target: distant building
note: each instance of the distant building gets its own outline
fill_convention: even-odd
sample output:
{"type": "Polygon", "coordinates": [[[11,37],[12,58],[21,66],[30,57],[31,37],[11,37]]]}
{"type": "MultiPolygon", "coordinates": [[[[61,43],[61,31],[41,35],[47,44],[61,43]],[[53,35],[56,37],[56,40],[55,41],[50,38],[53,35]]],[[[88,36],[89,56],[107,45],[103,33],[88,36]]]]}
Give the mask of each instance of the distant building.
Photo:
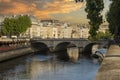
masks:
{"type": "Polygon", "coordinates": [[[81,35],[82,33],[81,38],[88,38],[89,36],[89,28],[90,30],[89,25],[82,25],[84,26],[80,29],[82,30],[81,33],[81,35]]]}
{"type": "Polygon", "coordinates": [[[58,23],[60,21],[58,20],[48,19],[44,19],[39,21],[42,23],[58,23]]]}
{"type": "Polygon", "coordinates": [[[63,28],[61,35],[62,34],[63,34],[63,38],[71,38],[72,36],[71,37],[72,33],[72,28],[70,27],[67,27],[63,28]]]}
{"type": "MultiPolygon", "coordinates": [[[[31,19],[32,23],[32,26],[29,28],[28,28],[26,32],[21,34],[20,37],[27,37],[32,38],[36,37],[43,38],[88,38],[89,36],[89,25],[83,24],[76,24],[78,25],[74,24],[76,25],[73,24],[60,22],[59,20],[46,19],[42,20],[38,20],[33,16],[29,15],[31,19]]],[[[108,25],[101,25],[99,29],[99,31],[104,32],[105,34],[106,30],[108,30],[108,25]]],[[[4,19],[6,17],[11,17],[9,18],[14,17],[17,15],[13,15],[15,16],[6,16],[0,17],[0,30],[1,28],[1,23],[4,19]]]]}
{"type": "Polygon", "coordinates": [[[45,22],[46,20],[44,21],[36,22],[32,22],[32,24],[31,28],[29,28],[23,36],[25,36],[25,35],[30,37],[31,38],[35,37],[46,38],[88,38],[89,34],[88,31],[89,33],[89,28],[86,26],[79,27],[75,25],[69,25],[66,23],[59,23],[57,20],[57,26],[56,23],[49,23],[53,21],[50,20],[50,22],[48,19],[47,22],[45,22]],[[47,25],[44,25],[45,24],[47,25]]]}
{"type": "Polygon", "coordinates": [[[99,31],[105,33],[108,29],[109,31],[108,25],[104,24],[105,25],[100,25],[99,30],[99,31]]]}

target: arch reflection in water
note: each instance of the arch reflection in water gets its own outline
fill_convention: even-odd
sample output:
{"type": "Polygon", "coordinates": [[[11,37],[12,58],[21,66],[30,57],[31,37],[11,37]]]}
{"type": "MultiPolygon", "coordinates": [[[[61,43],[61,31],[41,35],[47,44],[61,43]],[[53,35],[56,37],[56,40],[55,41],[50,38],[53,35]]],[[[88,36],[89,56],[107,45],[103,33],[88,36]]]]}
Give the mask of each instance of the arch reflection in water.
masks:
{"type": "Polygon", "coordinates": [[[49,60],[41,61],[40,57],[39,59],[36,59],[36,56],[31,63],[29,69],[30,67],[30,76],[31,76],[30,80],[94,80],[95,75],[97,72],[99,66],[98,64],[94,64],[91,60],[84,59],[80,59],[77,64],[68,62],[62,62],[51,60],[49,60]]]}
{"type": "Polygon", "coordinates": [[[62,66],[59,62],[58,64],[58,61],[48,60],[41,61],[40,57],[39,59],[34,58],[31,64],[30,65],[30,70],[31,80],[53,80],[51,78],[55,79],[52,77],[56,77],[53,75],[56,75],[58,72],[63,73],[59,71],[62,70],[64,69],[65,72],[66,68],[65,70],[66,66],[65,68],[63,64],[62,66]]]}
{"type": "Polygon", "coordinates": [[[28,62],[27,64],[28,60],[29,59],[31,58],[27,58],[27,59],[26,61],[26,56],[22,57],[20,57],[7,61],[0,63],[0,80],[19,80],[24,79],[25,80],[29,80],[30,76],[29,75],[29,70],[27,69],[28,67],[28,62]]]}

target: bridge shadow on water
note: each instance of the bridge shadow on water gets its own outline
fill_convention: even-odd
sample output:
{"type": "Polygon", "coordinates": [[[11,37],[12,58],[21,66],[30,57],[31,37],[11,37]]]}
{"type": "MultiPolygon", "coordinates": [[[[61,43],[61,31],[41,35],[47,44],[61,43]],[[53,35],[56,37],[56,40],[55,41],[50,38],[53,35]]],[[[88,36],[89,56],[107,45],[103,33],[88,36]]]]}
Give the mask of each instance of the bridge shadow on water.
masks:
{"type": "Polygon", "coordinates": [[[56,55],[56,57],[58,60],[65,61],[69,61],[69,55],[67,54],[67,50],[61,50],[63,51],[55,52],[54,51],[54,55],[56,55]]]}
{"type": "Polygon", "coordinates": [[[71,54],[68,53],[67,49],[65,49],[60,51],[51,52],[48,50],[43,51],[39,51],[35,52],[36,55],[40,55],[49,56],[54,56],[52,57],[56,60],[68,62],[74,62],[76,63],[79,59],[84,58],[91,59],[91,56],[86,55],[88,56],[86,56],[84,52],[80,52],[76,53],[73,51],[71,52],[73,52],[72,56],[74,56],[75,53],[75,57],[77,53],[77,57],[74,58],[76,59],[71,60],[70,56],[71,58],[71,54]],[[75,61],[75,60],[76,60],[77,61],[75,61]]]}
{"type": "Polygon", "coordinates": [[[69,55],[67,54],[67,50],[58,51],[52,52],[51,52],[48,50],[43,50],[45,51],[41,50],[43,51],[37,51],[33,54],[38,55],[51,56],[53,56],[56,60],[65,61],[69,61],[69,55]]]}

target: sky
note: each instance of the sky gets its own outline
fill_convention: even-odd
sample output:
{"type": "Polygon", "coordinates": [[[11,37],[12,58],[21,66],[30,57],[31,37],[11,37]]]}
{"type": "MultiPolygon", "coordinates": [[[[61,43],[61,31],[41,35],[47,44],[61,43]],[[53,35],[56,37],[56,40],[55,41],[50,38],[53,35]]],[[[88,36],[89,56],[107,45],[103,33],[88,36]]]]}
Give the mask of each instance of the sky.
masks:
{"type": "MultiPolygon", "coordinates": [[[[75,23],[83,23],[83,24],[88,22],[87,18],[86,17],[87,13],[83,10],[85,9],[85,4],[87,3],[83,2],[75,3],[74,0],[0,0],[0,16],[5,15],[11,15],[15,14],[13,15],[25,14],[29,14],[34,16],[38,19],[54,19],[66,22],[75,23]]],[[[103,12],[103,16],[108,10],[108,7],[110,3],[109,0],[104,0],[105,6],[105,8],[103,12]]]]}

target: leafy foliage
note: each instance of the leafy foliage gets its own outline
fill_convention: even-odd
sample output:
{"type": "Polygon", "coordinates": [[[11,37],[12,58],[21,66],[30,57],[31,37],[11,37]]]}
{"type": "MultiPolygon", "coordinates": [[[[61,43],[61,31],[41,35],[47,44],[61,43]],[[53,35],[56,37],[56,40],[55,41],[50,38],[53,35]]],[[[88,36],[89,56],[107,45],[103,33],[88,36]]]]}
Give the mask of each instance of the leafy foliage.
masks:
{"type": "Polygon", "coordinates": [[[101,11],[103,10],[104,6],[103,0],[86,0],[86,6],[85,10],[88,14],[87,13],[87,17],[90,21],[89,20],[90,28],[90,32],[89,30],[90,36],[94,41],[96,38],[97,32],[99,28],[99,26],[102,22],[102,18],[101,11]]]}
{"type": "Polygon", "coordinates": [[[109,39],[113,38],[113,35],[108,31],[110,30],[106,30],[106,32],[105,33],[101,32],[98,32],[96,36],[96,40],[105,39],[109,39]]]}
{"type": "Polygon", "coordinates": [[[120,35],[120,0],[109,0],[113,2],[111,3],[109,11],[107,14],[107,20],[109,23],[109,29],[111,33],[116,35],[120,35]]]}
{"type": "Polygon", "coordinates": [[[29,28],[31,25],[31,21],[28,15],[24,15],[22,16],[18,16],[14,18],[5,18],[3,22],[2,31],[2,35],[6,35],[9,36],[13,35],[17,35],[17,36],[26,31],[28,27],[29,28]]]}

